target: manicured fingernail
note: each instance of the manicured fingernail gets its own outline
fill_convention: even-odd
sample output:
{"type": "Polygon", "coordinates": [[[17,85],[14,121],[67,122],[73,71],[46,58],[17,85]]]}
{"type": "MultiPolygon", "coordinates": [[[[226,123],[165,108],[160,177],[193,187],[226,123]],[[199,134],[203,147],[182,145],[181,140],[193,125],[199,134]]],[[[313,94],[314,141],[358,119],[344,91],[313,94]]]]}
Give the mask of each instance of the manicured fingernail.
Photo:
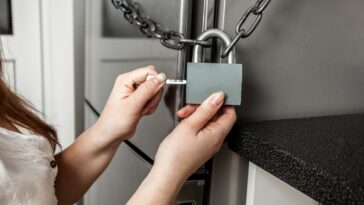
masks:
{"type": "Polygon", "coordinates": [[[217,107],[221,105],[224,101],[224,97],[225,97],[224,93],[220,91],[221,92],[217,92],[213,94],[210,98],[209,103],[212,105],[217,107]]]}
{"type": "Polygon", "coordinates": [[[157,85],[158,85],[162,84],[165,80],[166,79],[166,75],[163,73],[159,73],[158,75],[151,77],[152,82],[153,82],[157,85]]]}
{"type": "Polygon", "coordinates": [[[166,74],[164,73],[160,73],[157,75],[157,79],[158,77],[163,83],[166,79],[166,74]]]}

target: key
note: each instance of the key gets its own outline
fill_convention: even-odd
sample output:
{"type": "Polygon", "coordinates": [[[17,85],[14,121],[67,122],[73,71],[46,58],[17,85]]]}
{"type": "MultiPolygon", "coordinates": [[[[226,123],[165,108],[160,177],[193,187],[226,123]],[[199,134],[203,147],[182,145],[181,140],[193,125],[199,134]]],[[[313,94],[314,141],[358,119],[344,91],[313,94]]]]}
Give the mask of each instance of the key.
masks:
{"type": "MultiPolygon", "coordinates": [[[[168,85],[185,85],[187,84],[187,80],[175,79],[166,79],[165,84],[168,85]]],[[[147,80],[149,80],[152,75],[148,75],[146,79],[147,80]]],[[[139,83],[138,83],[134,86],[137,87],[141,84],[139,83]]]]}
{"type": "Polygon", "coordinates": [[[166,82],[167,85],[183,85],[187,84],[187,80],[172,79],[167,79],[166,82]]]}
{"type": "MultiPolygon", "coordinates": [[[[183,85],[187,84],[187,81],[186,80],[174,79],[166,79],[165,84],[168,85],[183,85]]],[[[148,80],[154,75],[148,75],[146,79],[147,80],[148,80]]]]}

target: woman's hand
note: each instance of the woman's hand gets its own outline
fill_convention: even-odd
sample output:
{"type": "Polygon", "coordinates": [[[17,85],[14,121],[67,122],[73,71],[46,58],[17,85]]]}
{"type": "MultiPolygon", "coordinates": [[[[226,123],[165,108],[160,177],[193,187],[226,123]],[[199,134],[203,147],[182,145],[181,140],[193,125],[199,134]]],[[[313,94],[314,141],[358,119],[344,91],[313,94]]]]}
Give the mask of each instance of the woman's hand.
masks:
{"type": "Polygon", "coordinates": [[[185,180],[205,162],[213,156],[220,148],[224,141],[225,137],[231,129],[236,120],[236,114],[233,107],[222,107],[224,100],[224,95],[221,91],[212,95],[198,107],[197,106],[189,105],[181,109],[176,115],[185,118],[162,143],[159,148],[155,159],[155,163],[150,173],[128,204],[159,204],[163,205],[171,204],[185,180]]]}
{"type": "Polygon", "coordinates": [[[92,128],[96,132],[100,133],[99,136],[108,137],[109,139],[124,140],[131,138],[135,132],[137,124],[140,119],[143,115],[151,115],[157,108],[161,98],[166,77],[163,73],[158,74],[154,66],[146,66],[148,67],[138,69],[121,75],[117,78],[113,89],[102,113],[100,117],[92,128]],[[148,78],[148,81],[146,76],[153,76],[148,78]]]}
{"type": "Polygon", "coordinates": [[[185,118],[165,140],[161,144],[156,156],[155,163],[155,169],[161,172],[164,172],[164,176],[172,176],[183,181],[199,168],[202,164],[212,157],[219,150],[223,143],[226,136],[231,129],[236,120],[236,115],[233,107],[224,107],[220,110],[221,107],[224,101],[224,95],[221,91],[212,95],[203,103],[199,107],[191,105],[188,105],[180,110],[177,115],[183,118],[185,118]]]}

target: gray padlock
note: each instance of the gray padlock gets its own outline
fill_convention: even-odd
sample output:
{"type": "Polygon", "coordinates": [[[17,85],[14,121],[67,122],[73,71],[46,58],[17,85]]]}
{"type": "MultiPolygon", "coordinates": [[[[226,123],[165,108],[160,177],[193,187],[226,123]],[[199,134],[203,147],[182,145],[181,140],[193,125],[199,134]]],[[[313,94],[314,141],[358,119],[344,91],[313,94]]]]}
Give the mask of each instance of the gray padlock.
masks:
{"type": "MultiPolygon", "coordinates": [[[[242,85],[243,69],[241,64],[235,64],[235,48],[231,51],[228,57],[228,64],[214,63],[198,63],[202,61],[202,47],[199,45],[195,45],[193,51],[193,59],[192,63],[188,63],[187,70],[186,104],[200,104],[214,92],[223,91],[225,95],[225,105],[241,105],[242,85]]],[[[230,44],[231,40],[230,36],[220,29],[212,29],[204,32],[196,39],[199,40],[206,40],[215,37],[223,41],[226,46],[230,44]]]]}

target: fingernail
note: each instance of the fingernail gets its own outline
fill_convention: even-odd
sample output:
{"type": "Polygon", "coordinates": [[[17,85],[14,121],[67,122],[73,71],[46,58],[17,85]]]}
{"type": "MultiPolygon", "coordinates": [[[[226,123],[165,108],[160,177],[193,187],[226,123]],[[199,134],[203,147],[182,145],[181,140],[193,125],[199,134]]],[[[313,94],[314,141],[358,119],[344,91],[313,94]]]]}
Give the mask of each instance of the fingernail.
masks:
{"type": "Polygon", "coordinates": [[[163,73],[159,73],[158,75],[154,76],[149,80],[151,80],[157,85],[158,85],[162,84],[165,80],[166,79],[166,75],[163,73]]]}
{"type": "Polygon", "coordinates": [[[210,98],[209,103],[214,106],[218,107],[219,106],[223,103],[225,95],[224,94],[221,90],[220,92],[217,92],[213,94],[210,98]]]}
{"type": "Polygon", "coordinates": [[[160,73],[157,75],[157,79],[158,77],[163,83],[166,79],[166,74],[164,73],[160,73]]]}

